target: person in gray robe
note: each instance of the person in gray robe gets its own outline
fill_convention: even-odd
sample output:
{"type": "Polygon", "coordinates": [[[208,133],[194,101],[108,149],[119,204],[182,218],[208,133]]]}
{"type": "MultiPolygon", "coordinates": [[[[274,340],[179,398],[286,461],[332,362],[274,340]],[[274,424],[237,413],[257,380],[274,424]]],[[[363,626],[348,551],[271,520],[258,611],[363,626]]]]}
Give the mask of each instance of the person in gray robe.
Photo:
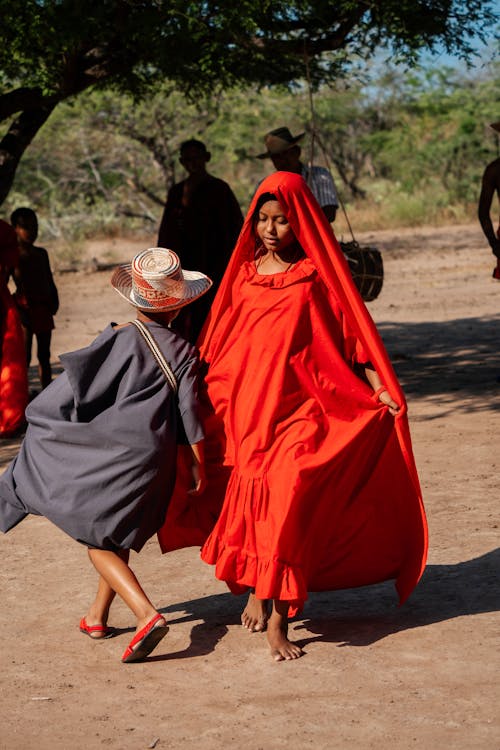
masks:
{"type": "Polygon", "coordinates": [[[198,357],[195,348],[168,327],[178,310],[210,289],[211,281],[202,273],[182,270],[177,256],[169,250],[154,248],[139,253],[130,264],[116,269],[111,281],[115,290],[136,307],[137,321],[120,325],[111,323],[88,347],[60,356],[65,371],[31,402],[26,411],[28,427],[18,455],[0,478],[0,530],[7,532],[30,514],[44,516],[73,538],[88,547],[90,559],[100,575],[97,597],[80,623],[80,630],[94,639],[111,635],[107,622],[110,605],[117,592],[137,617],[137,631],[121,660],[125,662],[142,660],[167,632],[166,622],[153,606],[128,565],[130,549],[139,552],[146,542],[163,525],[175,481],[178,442],[193,477],[192,494],[199,494],[204,490],[203,429],[200,418],[198,390],[198,357]]]}

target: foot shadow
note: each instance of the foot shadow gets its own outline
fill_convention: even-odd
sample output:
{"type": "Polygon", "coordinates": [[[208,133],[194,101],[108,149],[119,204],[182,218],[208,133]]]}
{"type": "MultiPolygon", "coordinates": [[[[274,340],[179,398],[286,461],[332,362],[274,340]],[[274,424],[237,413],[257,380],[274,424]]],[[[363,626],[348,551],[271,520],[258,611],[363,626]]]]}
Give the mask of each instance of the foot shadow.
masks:
{"type": "Polygon", "coordinates": [[[452,619],[462,616],[500,611],[500,588],[499,584],[500,548],[474,559],[453,565],[428,565],[420,582],[408,601],[401,607],[394,606],[394,587],[390,581],[373,586],[334,592],[324,592],[311,594],[301,616],[303,621],[292,629],[298,634],[301,629],[317,635],[302,639],[298,645],[304,646],[313,642],[324,642],[337,643],[339,647],[348,646],[367,646],[395,633],[452,619]]]}
{"type": "MultiPolygon", "coordinates": [[[[375,585],[339,591],[311,593],[302,613],[290,625],[291,635],[299,636],[295,642],[302,648],[313,642],[335,643],[339,646],[367,646],[396,633],[468,615],[500,611],[500,548],[474,559],[452,565],[429,565],[416,589],[403,607],[397,606],[393,582],[389,581],[375,585]],[[300,638],[300,630],[315,634],[300,638]]],[[[204,656],[214,651],[231,626],[240,624],[240,616],[246,602],[246,595],[238,596],[225,593],[177,603],[161,609],[162,614],[174,616],[168,619],[168,625],[196,621],[191,631],[189,647],[177,652],[150,657],[147,661],[163,661],[204,656]],[[183,613],[176,618],[174,613],[183,613]]]]}
{"type": "Polygon", "coordinates": [[[189,645],[181,651],[149,657],[146,661],[164,661],[180,659],[201,657],[213,652],[217,645],[228,632],[229,626],[241,623],[241,612],[246,602],[246,595],[235,596],[230,593],[225,593],[177,603],[157,610],[165,615],[183,614],[177,617],[167,617],[168,626],[194,621],[197,623],[191,628],[189,645]]]}

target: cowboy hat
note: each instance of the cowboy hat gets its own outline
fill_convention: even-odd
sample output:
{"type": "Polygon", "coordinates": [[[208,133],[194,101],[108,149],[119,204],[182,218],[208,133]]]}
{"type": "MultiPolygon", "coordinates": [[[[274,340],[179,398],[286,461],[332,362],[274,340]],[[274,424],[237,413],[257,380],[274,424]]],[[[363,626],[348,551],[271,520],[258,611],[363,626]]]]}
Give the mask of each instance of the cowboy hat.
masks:
{"type": "Polygon", "coordinates": [[[119,266],[114,272],[111,279],[111,283],[114,289],[125,299],[140,310],[152,312],[162,312],[182,308],[202,295],[211,287],[212,281],[202,272],[182,270],[178,256],[172,251],[165,248],[149,248],[136,255],[130,264],[119,266]]]}
{"type": "Polygon", "coordinates": [[[282,153],[293,147],[298,141],[304,137],[305,132],[293,137],[288,127],[280,127],[267,133],[264,138],[264,142],[267,148],[266,152],[258,155],[257,158],[262,159],[271,157],[274,155],[282,153]]]}
{"type": "Polygon", "coordinates": [[[492,129],[498,132],[500,132],[500,121],[492,123],[491,122],[490,126],[492,129]]]}

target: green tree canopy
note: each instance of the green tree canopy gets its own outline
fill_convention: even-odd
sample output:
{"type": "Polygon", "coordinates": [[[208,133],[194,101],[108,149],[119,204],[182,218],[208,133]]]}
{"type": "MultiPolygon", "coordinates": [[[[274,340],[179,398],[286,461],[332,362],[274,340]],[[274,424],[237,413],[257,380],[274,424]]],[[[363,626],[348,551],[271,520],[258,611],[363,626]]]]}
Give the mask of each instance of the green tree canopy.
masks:
{"type": "Polygon", "coordinates": [[[7,196],[23,153],[58,103],[93,87],[113,87],[137,96],[166,78],[194,98],[202,92],[213,91],[240,83],[272,84],[289,83],[303,76],[306,59],[312,83],[330,80],[346,71],[355,55],[359,60],[381,47],[389,45],[395,57],[413,62],[420,51],[440,48],[466,58],[473,53],[472,40],[494,26],[494,0],[306,0],[149,0],[86,0],[0,0],[0,120],[6,124],[0,143],[0,203],[7,196]]]}
{"type": "MultiPolygon", "coordinates": [[[[465,73],[449,68],[408,71],[377,66],[366,87],[359,83],[320,87],[313,97],[315,110],[311,111],[308,87],[239,88],[189,101],[168,82],[136,103],[131,95],[111,90],[90,90],[58,107],[23,158],[3,208],[6,216],[19,205],[31,205],[39,214],[42,238],[55,238],[67,262],[69,253],[77,263],[81,238],[136,232],[155,235],[168,188],[185,174],[178,160],[181,141],[194,137],[205,141],[212,155],[208,171],[230,183],[245,212],[258,182],[273,169],[271,161],[255,158],[263,149],[263,135],[272,128],[286,123],[293,133],[308,131],[302,143],[303,160],[326,166],[332,171],[343,205],[355,230],[475,220],[482,173],[487,163],[498,157],[499,137],[488,125],[498,119],[498,92],[500,88],[500,63],[465,73]]],[[[341,210],[335,231],[349,232],[341,210]]]]}

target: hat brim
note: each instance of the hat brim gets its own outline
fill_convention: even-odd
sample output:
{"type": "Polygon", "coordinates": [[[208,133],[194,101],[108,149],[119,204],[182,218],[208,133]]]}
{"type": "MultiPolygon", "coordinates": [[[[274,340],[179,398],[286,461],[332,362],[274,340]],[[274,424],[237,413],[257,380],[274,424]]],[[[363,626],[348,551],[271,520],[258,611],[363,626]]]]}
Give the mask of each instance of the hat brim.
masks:
{"type": "Polygon", "coordinates": [[[271,157],[279,154],[284,153],[294,146],[300,140],[305,136],[305,132],[295,137],[294,136],[287,146],[280,151],[276,152],[272,152],[272,153],[268,151],[264,153],[257,155],[256,158],[261,159],[271,158],[271,157]]]}
{"type": "Polygon", "coordinates": [[[163,305],[154,305],[143,300],[139,300],[134,293],[132,281],[132,264],[124,264],[116,269],[113,273],[111,279],[111,284],[115,290],[128,302],[138,309],[143,311],[156,312],[164,312],[179,309],[186,306],[200,297],[208,291],[212,285],[211,279],[201,272],[194,271],[182,270],[184,282],[184,295],[181,299],[171,298],[163,305]]]}

